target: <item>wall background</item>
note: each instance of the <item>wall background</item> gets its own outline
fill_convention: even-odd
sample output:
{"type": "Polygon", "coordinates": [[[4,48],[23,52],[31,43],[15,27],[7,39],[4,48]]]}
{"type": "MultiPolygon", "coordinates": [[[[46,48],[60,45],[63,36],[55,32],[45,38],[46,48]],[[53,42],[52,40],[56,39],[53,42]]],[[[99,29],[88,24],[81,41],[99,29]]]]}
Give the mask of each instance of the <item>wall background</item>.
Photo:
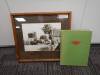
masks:
{"type": "Polygon", "coordinates": [[[13,45],[14,45],[13,35],[11,22],[10,17],[10,13],[32,12],[46,12],[44,11],[48,12],[51,11],[49,12],[62,11],[72,11],[72,29],[88,29],[93,31],[92,43],[100,43],[100,38],[99,40],[100,36],[99,32],[100,24],[99,20],[100,14],[100,9],[98,9],[100,6],[100,0],[0,0],[0,46],[13,45]]]}

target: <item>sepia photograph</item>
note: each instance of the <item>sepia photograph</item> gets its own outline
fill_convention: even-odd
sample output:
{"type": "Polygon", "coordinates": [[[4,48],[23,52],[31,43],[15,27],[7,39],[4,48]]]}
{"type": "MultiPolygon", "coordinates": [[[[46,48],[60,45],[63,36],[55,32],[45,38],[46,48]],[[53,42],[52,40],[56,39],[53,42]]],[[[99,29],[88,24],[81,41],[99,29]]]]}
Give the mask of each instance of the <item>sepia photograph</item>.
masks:
{"type": "Polygon", "coordinates": [[[61,23],[59,22],[55,23],[23,23],[22,26],[23,39],[24,43],[24,47],[25,51],[53,51],[60,50],[60,37],[61,23]]]}

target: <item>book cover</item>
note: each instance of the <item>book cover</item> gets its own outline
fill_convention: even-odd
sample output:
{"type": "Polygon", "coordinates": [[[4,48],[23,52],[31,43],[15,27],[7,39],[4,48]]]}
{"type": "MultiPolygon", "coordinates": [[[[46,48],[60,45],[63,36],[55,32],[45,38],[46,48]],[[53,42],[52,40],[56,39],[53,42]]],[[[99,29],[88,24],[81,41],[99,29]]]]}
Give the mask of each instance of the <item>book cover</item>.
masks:
{"type": "Polygon", "coordinates": [[[91,33],[92,35],[91,31],[78,31],[72,30],[74,31],[68,30],[62,30],[61,33],[61,47],[60,60],[60,64],[63,65],[70,65],[74,66],[72,65],[77,66],[87,66],[88,64],[88,60],[90,48],[91,38],[91,33]]]}

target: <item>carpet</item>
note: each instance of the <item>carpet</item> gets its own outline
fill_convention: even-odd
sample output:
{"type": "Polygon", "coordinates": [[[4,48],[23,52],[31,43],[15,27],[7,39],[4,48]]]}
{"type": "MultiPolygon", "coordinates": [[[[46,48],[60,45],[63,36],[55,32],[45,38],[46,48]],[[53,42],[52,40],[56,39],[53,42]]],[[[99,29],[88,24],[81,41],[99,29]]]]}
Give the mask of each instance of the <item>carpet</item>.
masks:
{"type": "Polygon", "coordinates": [[[99,64],[100,60],[99,62],[100,54],[100,47],[91,47],[90,53],[89,62],[87,67],[83,67],[71,66],[62,66],[61,67],[60,62],[40,62],[24,63],[18,63],[16,60],[15,52],[15,48],[0,48],[0,75],[100,75],[100,62],[99,64]]]}

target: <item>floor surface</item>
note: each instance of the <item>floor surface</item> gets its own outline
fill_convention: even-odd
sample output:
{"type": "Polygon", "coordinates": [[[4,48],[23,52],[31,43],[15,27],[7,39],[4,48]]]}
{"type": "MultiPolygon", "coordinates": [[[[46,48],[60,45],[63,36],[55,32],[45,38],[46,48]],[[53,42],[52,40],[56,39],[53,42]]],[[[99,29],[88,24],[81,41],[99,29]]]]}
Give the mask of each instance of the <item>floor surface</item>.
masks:
{"type": "Polygon", "coordinates": [[[0,48],[0,75],[100,75],[100,47],[96,46],[98,47],[91,47],[89,61],[89,63],[87,67],[83,67],[67,66],[62,66],[61,67],[60,62],[40,62],[24,63],[18,63],[16,60],[15,52],[15,48],[0,48]]]}

